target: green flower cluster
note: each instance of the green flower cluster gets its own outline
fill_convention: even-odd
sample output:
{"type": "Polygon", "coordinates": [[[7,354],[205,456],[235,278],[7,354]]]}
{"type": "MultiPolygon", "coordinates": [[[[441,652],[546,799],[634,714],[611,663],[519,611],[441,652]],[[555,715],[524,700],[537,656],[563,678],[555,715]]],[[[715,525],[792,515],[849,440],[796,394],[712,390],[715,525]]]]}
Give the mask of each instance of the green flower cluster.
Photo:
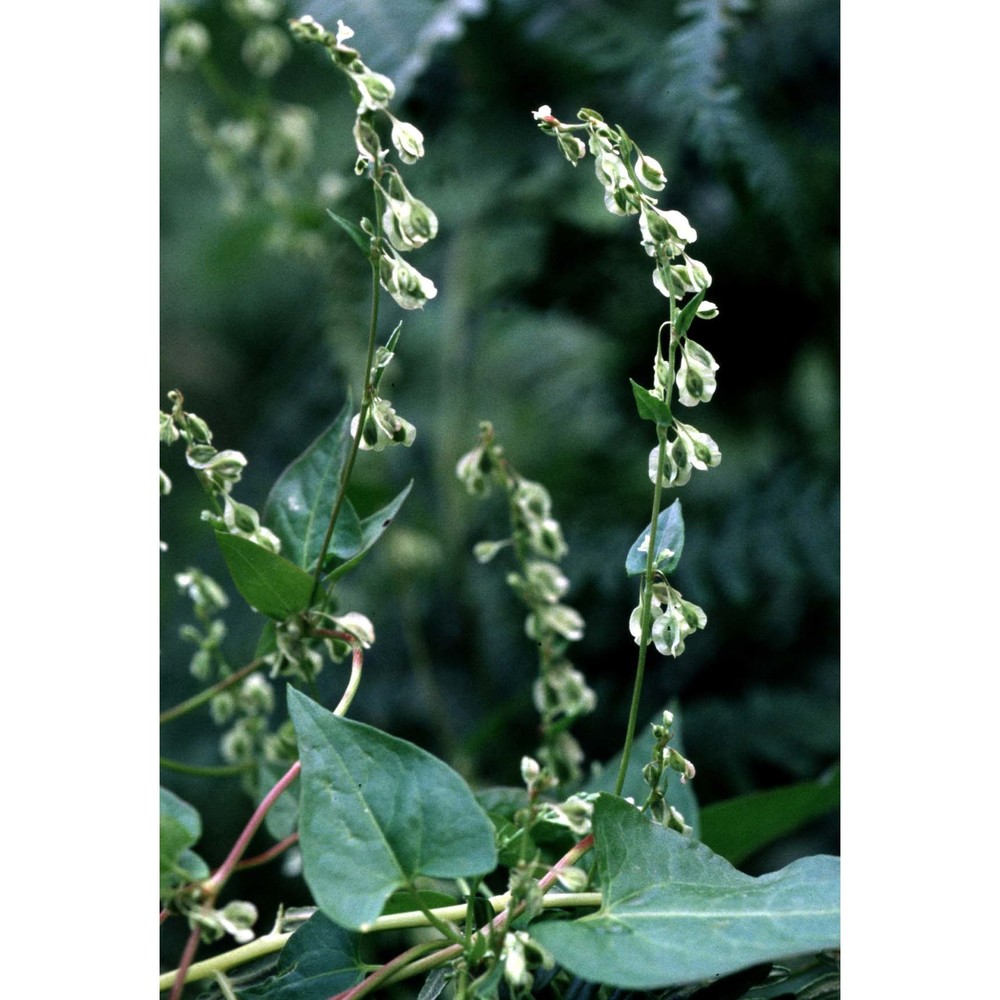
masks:
{"type": "Polygon", "coordinates": [[[336,33],[329,32],[310,15],[289,22],[292,32],[299,39],[320,44],[327,49],[335,66],[347,76],[356,108],[353,132],[358,155],[354,173],[371,177],[383,204],[380,235],[367,219],[361,225],[372,240],[372,253],[376,259],[380,284],[403,309],[418,309],[438,294],[434,283],[399,256],[422,246],[437,235],[438,222],[434,212],[407,189],[396,167],[386,161],[389,151],[384,147],[376,124],[380,114],[388,120],[391,143],[403,164],[413,164],[424,155],[423,135],[414,125],[398,120],[387,108],[396,91],[391,78],[372,70],[363,62],[358,51],[346,43],[355,33],[340,20],[336,33]]]}
{"type": "Polygon", "coordinates": [[[642,769],[643,779],[651,789],[642,810],[649,809],[651,816],[662,825],[684,834],[690,833],[692,828],[685,823],[683,815],[673,806],[669,805],[666,799],[666,786],[669,772],[673,771],[680,775],[681,783],[695,777],[694,765],[669,744],[673,737],[673,713],[664,710],[661,724],[652,724],[654,742],[651,759],[642,769]]]}
{"type": "MultiPolygon", "coordinates": [[[[561,150],[574,167],[585,155],[588,147],[594,158],[596,176],[604,188],[605,208],[617,215],[638,215],[642,248],[654,259],[653,284],[670,302],[670,340],[664,352],[661,328],[654,365],[654,382],[650,395],[668,404],[675,386],[681,404],[691,407],[710,400],[715,391],[718,366],[711,354],[687,334],[694,319],[711,319],[718,315],[718,306],[704,298],[712,279],[706,265],[688,255],[687,247],[697,239],[696,231],[681,211],[661,209],[649,191],[662,191],[668,181],[659,162],[643,153],[622,128],[609,126],[597,112],[582,108],[578,115],[582,124],[566,124],[554,117],[547,105],[532,113],[542,131],[556,136],[561,150]],[[587,147],[572,132],[583,131],[588,135],[587,147]],[[679,303],[689,293],[695,296],[682,310],[679,303]]],[[[663,486],[681,486],[688,482],[694,469],[703,470],[720,464],[720,450],[710,436],[672,417],[668,432],[668,443],[661,481],[663,486]]],[[[650,458],[650,479],[655,482],[659,465],[656,448],[650,458]]]]}
{"type": "MultiPolygon", "coordinates": [[[[313,156],[315,117],[307,107],[271,100],[265,85],[285,67],[293,55],[293,46],[287,29],[277,23],[285,5],[279,0],[227,0],[225,7],[231,23],[216,22],[212,30],[190,16],[190,4],[164,4],[164,14],[170,24],[164,38],[163,65],[169,71],[183,73],[201,71],[208,85],[221,96],[232,115],[211,123],[202,111],[191,112],[191,134],[206,152],[208,169],[221,187],[223,208],[230,213],[242,211],[248,200],[261,194],[271,206],[291,212],[302,194],[293,193],[293,185],[313,156]],[[221,66],[212,61],[213,48],[225,51],[233,34],[238,35],[243,64],[261,83],[255,100],[244,100],[222,75],[221,66]],[[213,47],[213,31],[220,36],[213,47]]],[[[288,242],[287,219],[274,227],[271,240],[288,242]]],[[[309,253],[308,239],[302,239],[297,249],[309,253]]]]}
{"type": "MultiPolygon", "coordinates": [[[[547,105],[532,113],[541,130],[556,137],[560,149],[574,167],[590,152],[594,158],[596,176],[604,189],[604,203],[609,212],[620,216],[638,215],[641,245],[647,255],[654,258],[653,285],[669,302],[669,318],[658,330],[652,389],[633,386],[643,415],[657,422],[658,442],[649,454],[648,475],[657,488],[685,486],[694,470],[705,470],[721,463],[721,451],[711,436],[674,417],[671,406],[675,388],[680,405],[691,407],[710,400],[715,392],[718,365],[708,350],[688,336],[695,319],[710,320],[719,314],[718,306],[704,298],[712,280],[706,265],[688,254],[688,248],[697,238],[697,232],[681,211],[662,209],[651,192],[663,191],[668,181],[660,162],[644,153],[621,126],[609,126],[598,112],[584,108],[578,114],[579,124],[567,124],[554,117],[547,105]],[[663,329],[670,331],[667,346],[663,342],[663,329]],[[575,135],[576,131],[587,135],[587,144],[575,135]]],[[[663,655],[676,656],[683,652],[686,636],[707,624],[703,609],[683,599],[659,572],[644,582],[645,593],[630,618],[630,631],[639,643],[644,633],[663,655]]]]}
{"type": "MultiPolygon", "coordinates": [[[[230,494],[233,487],[240,479],[248,461],[241,452],[233,450],[217,451],[211,443],[212,433],[203,419],[183,409],[183,397],[179,390],[173,390],[167,394],[173,405],[170,413],[160,412],[160,442],[169,445],[182,438],[186,442],[186,462],[195,472],[202,485],[216,504],[217,512],[203,511],[201,517],[217,529],[249,540],[275,553],[280,552],[280,541],[274,533],[261,525],[258,512],[250,506],[235,501],[230,494]]],[[[161,492],[169,492],[169,480],[161,471],[161,492]]]]}
{"type": "Polygon", "coordinates": [[[537,755],[555,781],[576,780],[580,775],[584,752],[567,728],[575,719],[594,710],[597,698],[582,674],[565,655],[569,643],[583,638],[584,622],[578,611],[562,602],[570,583],[557,562],[568,552],[559,522],[552,516],[551,498],[544,486],[521,476],[508,462],[489,422],[480,424],[479,445],[459,459],[455,472],[471,495],[487,496],[493,484],[504,490],[508,498],[511,534],[506,540],[477,542],[473,551],[480,564],[490,561],[501,549],[512,547],[519,567],[507,575],[506,582],[529,610],[524,624],[527,636],[538,645],[540,671],[533,687],[533,699],[542,721],[543,744],[537,755]]]}

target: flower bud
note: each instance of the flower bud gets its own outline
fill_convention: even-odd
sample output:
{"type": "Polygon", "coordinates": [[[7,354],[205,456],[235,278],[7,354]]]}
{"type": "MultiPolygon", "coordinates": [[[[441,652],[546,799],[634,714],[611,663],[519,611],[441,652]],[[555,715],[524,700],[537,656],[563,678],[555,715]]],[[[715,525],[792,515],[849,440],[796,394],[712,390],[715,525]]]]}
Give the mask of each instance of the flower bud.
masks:
{"type": "Polygon", "coordinates": [[[171,480],[161,469],[159,472],[159,483],[160,495],[163,496],[167,495],[171,492],[172,486],[171,480]]]}
{"type": "Polygon", "coordinates": [[[694,765],[673,748],[668,746],[664,753],[664,764],[681,775],[682,782],[694,778],[696,773],[694,765]]]}
{"type": "Polygon", "coordinates": [[[703,319],[712,319],[718,316],[719,310],[716,304],[707,300],[703,300],[697,308],[696,313],[697,317],[703,319]]]}
{"type": "Polygon", "coordinates": [[[557,877],[558,882],[569,892],[585,892],[590,880],[590,874],[579,867],[572,866],[568,866],[561,869],[557,877]]]}
{"type": "Polygon", "coordinates": [[[456,465],[456,476],[463,484],[470,495],[486,496],[490,489],[490,483],[489,474],[493,466],[488,453],[483,447],[478,447],[468,452],[461,457],[456,465]]]}
{"type": "Polygon", "coordinates": [[[228,606],[228,599],[224,591],[215,580],[197,568],[190,567],[183,572],[175,574],[174,581],[181,593],[185,594],[192,601],[199,616],[204,619],[212,616],[228,606]]]}
{"type": "Polygon", "coordinates": [[[669,806],[668,815],[664,824],[667,828],[672,829],[686,836],[692,832],[692,827],[685,823],[683,815],[673,806],[669,806]]]}
{"type": "Polygon", "coordinates": [[[385,288],[401,308],[408,309],[423,308],[425,302],[435,297],[438,292],[433,282],[403,260],[394,251],[391,256],[382,255],[379,272],[381,286],[385,288]]]}
{"type": "Polygon", "coordinates": [[[299,18],[290,20],[289,27],[293,35],[301,41],[314,41],[324,45],[328,40],[335,43],[335,38],[310,15],[306,14],[299,18]]]}
{"type": "Polygon", "coordinates": [[[660,163],[654,158],[644,155],[639,155],[635,164],[635,171],[641,183],[651,190],[660,191],[666,186],[666,176],[660,163]]]}
{"type": "Polygon", "coordinates": [[[223,759],[232,764],[243,764],[250,760],[253,754],[253,740],[252,735],[245,726],[239,722],[224,735],[220,742],[220,751],[223,759]]]}
{"type": "Polygon", "coordinates": [[[211,653],[206,649],[199,649],[193,655],[189,665],[189,671],[194,678],[200,681],[207,681],[211,673],[212,659],[211,653]]]}
{"type": "Polygon", "coordinates": [[[678,389],[680,402],[686,406],[694,406],[701,402],[708,402],[715,392],[717,384],[714,373],[719,367],[709,352],[699,345],[686,338],[682,348],[682,355],[675,381],[678,389]]]}
{"type": "Polygon", "coordinates": [[[520,770],[522,781],[525,785],[530,787],[533,782],[537,780],[541,772],[541,766],[537,761],[528,756],[523,756],[521,760],[520,770]]]}
{"type": "Polygon", "coordinates": [[[515,931],[507,934],[504,938],[501,954],[504,978],[511,989],[517,994],[530,990],[533,982],[533,975],[528,971],[524,940],[528,935],[522,931],[515,931]]]}
{"type": "Polygon", "coordinates": [[[412,124],[400,121],[390,116],[392,121],[391,140],[403,163],[412,164],[424,155],[424,137],[421,131],[412,124]]]}
{"type": "Polygon", "coordinates": [[[499,551],[512,544],[512,539],[507,539],[500,541],[481,541],[475,544],[473,548],[473,553],[475,558],[480,564],[484,564],[492,560],[499,551]]]}
{"type": "Polygon", "coordinates": [[[274,20],[280,12],[283,5],[282,0],[228,0],[228,5],[232,12],[241,19],[274,20]]]}
{"type": "Polygon", "coordinates": [[[198,21],[186,20],[171,29],[166,36],[163,61],[168,70],[183,72],[193,70],[204,59],[211,47],[211,39],[207,28],[198,21]]]}
{"type": "Polygon", "coordinates": [[[229,721],[235,713],[236,709],[236,701],[233,695],[230,691],[223,691],[213,697],[210,703],[210,712],[216,725],[223,725],[229,721]]]}
{"type": "Polygon", "coordinates": [[[159,430],[160,442],[167,445],[173,444],[179,439],[180,434],[172,415],[160,411],[159,416],[159,430]]]}
{"type": "Polygon", "coordinates": [[[363,614],[356,612],[348,612],[341,615],[332,616],[332,622],[335,629],[346,632],[354,636],[361,646],[366,649],[371,647],[375,640],[375,631],[371,620],[363,614]]]}
{"type": "Polygon", "coordinates": [[[559,132],[557,136],[558,145],[568,161],[574,166],[586,155],[586,148],[583,142],[578,138],[566,132],[559,132]]]}
{"type": "Polygon", "coordinates": [[[584,623],[581,615],[574,609],[564,605],[557,604],[538,608],[528,615],[525,624],[526,635],[534,641],[542,641],[548,633],[555,632],[570,641],[578,641],[583,637],[584,623]]]}
{"type": "Polygon", "coordinates": [[[271,174],[294,173],[311,159],[314,147],[312,112],[302,107],[293,106],[284,108],[274,117],[261,150],[261,159],[265,167],[271,174]]]}
{"type": "Polygon", "coordinates": [[[359,97],[358,112],[367,111],[385,110],[389,102],[395,94],[395,87],[392,81],[385,75],[372,71],[359,60],[355,60],[351,67],[347,71],[358,92],[359,97]]]}
{"type": "Polygon", "coordinates": [[[675,421],[675,429],[679,437],[684,437],[691,463],[696,468],[703,471],[710,467],[716,467],[721,461],[721,452],[716,443],[708,434],[699,431],[690,425],[675,421]]]}
{"type": "Polygon", "coordinates": [[[241,685],[238,696],[241,707],[249,714],[256,715],[260,714],[267,715],[273,710],[275,702],[273,686],[261,673],[255,673],[246,678],[241,685]]]}
{"type": "Polygon", "coordinates": [[[248,901],[234,900],[226,905],[222,911],[217,912],[218,919],[227,933],[231,934],[237,942],[242,944],[253,940],[254,936],[252,928],[258,917],[258,912],[256,906],[248,901]]]}
{"type": "Polygon", "coordinates": [[[548,134],[553,134],[557,132],[557,128],[561,123],[552,115],[550,106],[546,105],[542,105],[537,110],[532,112],[532,116],[536,121],[540,129],[548,134]]]}
{"type": "Polygon", "coordinates": [[[353,131],[355,142],[359,155],[359,160],[366,163],[377,162],[381,156],[382,152],[380,138],[372,123],[374,115],[370,112],[365,112],[356,115],[353,131]]]}
{"type": "Polygon", "coordinates": [[[272,77],[281,69],[291,56],[292,48],[285,32],[274,25],[262,25],[251,32],[245,40],[241,50],[241,55],[244,62],[254,75],[264,79],[272,77]]]}

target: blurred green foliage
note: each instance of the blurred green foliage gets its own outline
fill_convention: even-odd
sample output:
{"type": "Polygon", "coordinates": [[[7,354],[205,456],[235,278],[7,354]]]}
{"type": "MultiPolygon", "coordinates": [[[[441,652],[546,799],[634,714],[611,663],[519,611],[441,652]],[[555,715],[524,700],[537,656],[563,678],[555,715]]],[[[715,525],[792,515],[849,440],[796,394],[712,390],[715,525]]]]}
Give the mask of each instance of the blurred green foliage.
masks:
{"type": "MultiPolygon", "coordinates": [[[[503,506],[469,499],[454,476],[455,461],[474,444],[478,420],[490,419],[519,470],[548,487],[571,550],[563,565],[588,631],[573,656],[600,696],[598,712],[575,728],[591,760],[605,760],[620,750],[637,651],[626,627],[636,590],[624,573],[625,553],[648,518],[651,487],[645,471],[653,426],[637,419],[628,377],[648,383],[656,330],[667,314],[633,223],[607,214],[588,159],[574,171],[538,131],[529,112],[546,103],[566,121],[583,105],[623,124],[670,178],[660,204],[682,210],[699,232],[695,253],[710,268],[720,315],[703,334],[720,367],[718,394],[696,423],[720,444],[724,462],[680,491],[688,538],[676,585],[708,613],[708,626],[675,662],[651,656],[641,718],[678,697],[702,802],[817,776],[837,758],[839,743],[838,149],[839,12],[836,0],[676,0],[651,2],[495,0],[321,0],[283,5],[284,14],[350,24],[367,64],[397,81],[396,112],[425,132],[427,154],[406,178],[440,218],[440,235],[415,261],[440,291],[422,312],[403,315],[385,296],[382,340],[401,317],[404,332],[390,376],[392,402],[419,430],[414,447],[360,455],[353,496],[366,511],[389,499],[412,477],[416,485],[400,516],[367,562],[343,582],[341,608],[369,614],[378,632],[352,714],[441,755],[477,782],[516,783],[519,758],[538,744],[529,692],[537,661],[501,568],[472,561],[472,542],[506,533],[503,506]]],[[[365,186],[353,176],[352,106],[321,51],[295,44],[288,62],[268,80],[253,76],[240,53],[249,29],[233,11],[253,5],[213,2],[164,5],[163,34],[185,14],[205,24],[212,38],[207,72],[162,72],[162,393],[176,387],[212,428],[219,448],[240,448],[250,461],[239,498],[260,508],[273,480],[341,410],[349,386],[358,398],[367,322],[370,270],[324,209],[355,220],[368,211],[365,186]],[[268,122],[288,104],[311,109],[313,146],[288,159],[227,164],[205,149],[223,120],[268,122]]],[[[188,615],[170,580],[192,562],[227,581],[181,455],[164,454],[175,489],[163,503],[163,705],[197,691],[176,626],[188,615]]],[[[204,810],[207,835],[231,844],[246,809],[238,784],[170,775],[170,787],[204,810]]],[[[218,764],[217,734],[206,713],[164,727],[163,755],[195,763],[218,764]]],[[[261,624],[231,588],[229,658],[237,666],[252,657],[261,624]]],[[[836,827],[827,823],[797,852],[836,851],[836,827]]],[[[319,687],[336,701],[343,679],[328,665],[319,687]]]]}

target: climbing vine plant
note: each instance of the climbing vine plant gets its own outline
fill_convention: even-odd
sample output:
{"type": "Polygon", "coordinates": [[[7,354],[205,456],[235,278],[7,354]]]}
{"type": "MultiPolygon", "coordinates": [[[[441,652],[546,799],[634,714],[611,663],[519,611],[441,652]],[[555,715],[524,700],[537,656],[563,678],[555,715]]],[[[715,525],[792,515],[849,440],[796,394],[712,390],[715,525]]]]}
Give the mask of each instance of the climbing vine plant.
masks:
{"type": "MultiPolygon", "coordinates": [[[[162,712],[163,726],[194,712],[219,729],[222,775],[239,775],[251,800],[243,832],[226,848],[202,841],[202,816],[166,786],[160,789],[160,920],[185,923],[188,941],[159,982],[172,999],[195,987],[243,1000],[343,1000],[376,994],[466,998],[607,995],[625,989],[691,996],[703,985],[729,978],[734,995],[773,996],[834,988],[839,937],[839,863],[833,856],[807,857],[756,878],[734,868],[749,848],[732,830],[762,816],[759,799],[699,811],[692,789],[697,770],[679,745],[677,709],[663,710],[644,731],[639,725],[640,696],[649,655],[676,659],[708,624],[708,614],[671,582],[685,549],[685,524],[676,491],[722,461],[718,443],[691,423],[687,411],[712,401],[719,365],[702,342],[704,325],[717,316],[708,267],[690,253],[698,233],[680,210],[660,203],[668,184],[663,167],[624,130],[586,107],[567,123],[543,105],[532,116],[573,168],[591,163],[606,210],[637,227],[637,262],[645,255],[665,316],[650,340],[653,362],[646,384],[630,383],[641,431],[649,435],[649,506],[621,563],[621,586],[634,588],[635,608],[626,622],[636,645],[629,716],[603,722],[620,728],[622,755],[603,770],[590,769],[573,725],[602,708],[569,650],[586,636],[584,619],[566,600],[572,585],[560,563],[568,548],[547,487],[522,475],[494,426],[484,419],[468,452],[455,456],[456,476],[471,496],[503,495],[509,517],[471,553],[481,563],[506,564],[505,580],[524,607],[525,651],[536,650],[538,675],[530,691],[539,742],[519,749],[521,788],[477,788],[426,750],[350,715],[379,620],[342,605],[342,582],[402,517],[411,485],[377,510],[358,509],[350,493],[358,453],[412,446],[418,429],[395,408],[385,376],[400,352],[405,320],[380,344],[379,319],[386,295],[403,315],[432,303],[439,290],[411,260],[440,231],[436,213],[410,189],[426,144],[420,128],[393,113],[394,81],[367,65],[343,21],[333,31],[306,15],[284,29],[261,23],[249,52],[263,73],[298,43],[322,47],[352,102],[356,177],[369,190],[370,212],[357,221],[329,212],[329,225],[356,247],[372,278],[366,346],[354,393],[329,426],[277,479],[260,512],[237,497],[248,459],[238,450],[217,446],[208,422],[174,389],[160,415],[161,444],[180,448],[207,501],[199,530],[218,547],[236,592],[258,615],[261,635],[253,659],[233,666],[226,654],[228,590],[194,565],[173,581],[190,601],[192,620],[181,626],[201,693],[162,712]],[[253,901],[229,896],[235,871],[289,857],[299,859],[312,904],[264,914],[253,901]],[[323,704],[316,678],[333,669],[344,681],[336,704],[323,704]],[[369,943],[392,933],[398,953],[373,963],[369,943]],[[274,841],[264,853],[248,859],[248,847],[261,829],[274,841]],[[233,946],[203,959],[200,946],[229,937],[233,946]]],[[[835,781],[780,790],[766,804],[772,837],[835,803],[835,781]]],[[[190,18],[177,23],[167,37],[166,64],[177,69],[196,65],[206,52],[206,29],[190,18]]],[[[161,472],[161,493],[169,495],[172,481],[161,472]]]]}

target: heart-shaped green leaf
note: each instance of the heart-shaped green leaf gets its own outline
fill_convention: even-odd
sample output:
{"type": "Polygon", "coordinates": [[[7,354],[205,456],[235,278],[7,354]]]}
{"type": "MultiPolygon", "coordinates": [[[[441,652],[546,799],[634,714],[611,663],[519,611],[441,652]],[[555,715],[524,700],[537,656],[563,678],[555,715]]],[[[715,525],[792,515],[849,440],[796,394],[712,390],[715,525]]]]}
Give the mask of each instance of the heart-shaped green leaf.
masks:
{"type": "Polygon", "coordinates": [[[336,716],[293,688],[289,688],[288,701],[302,763],[299,830],[305,878],[321,910],[339,925],[358,930],[379,916],[392,891],[410,885],[418,875],[445,878],[481,875],[492,871],[497,862],[492,825],[462,778],[448,766],[419,747],[361,723],[336,716]]]}
{"type": "MultiPolygon", "coordinates": [[[[281,539],[283,556],[311,573],[319,556],[350,448],[349,427],[353,406],[349,398],[337,418],[282,474],[271,489],[263,513],[263,522],[281,539]]],[[[361,544],[361,523],[350,501],[345,498],[337,519],[329,551],[343,558],[349,558],[357,552],[361,544]]]]}
{"type": "Polygon", "coordinates": [[[803,858],[774,873],[755,878],[740,872],[700,843],[650,822],[631,803],[602,793],[595,804],[593,819],[597,871],[603,897],[600,910],[576,920],[536,921],[530,933],[570,971],[585,979],[627,989],[654,989],[713,978],[760,963],[839,947],[839,859],[826,856],[803,858]]]}
{"type": "MultiPolygon", "coordinates": [[[[656,548],[656,556],[654,560],[654,569],[666,575],[674,571],[679,563],[684,543],[684,525],[680,500],[675,500],[657,517],[656,548]]],[[[648,525],[630,547],[626,560],[626,571],[629,576],[644,574],[646,570],[648,543],[651,530],[648,525]]]]}

